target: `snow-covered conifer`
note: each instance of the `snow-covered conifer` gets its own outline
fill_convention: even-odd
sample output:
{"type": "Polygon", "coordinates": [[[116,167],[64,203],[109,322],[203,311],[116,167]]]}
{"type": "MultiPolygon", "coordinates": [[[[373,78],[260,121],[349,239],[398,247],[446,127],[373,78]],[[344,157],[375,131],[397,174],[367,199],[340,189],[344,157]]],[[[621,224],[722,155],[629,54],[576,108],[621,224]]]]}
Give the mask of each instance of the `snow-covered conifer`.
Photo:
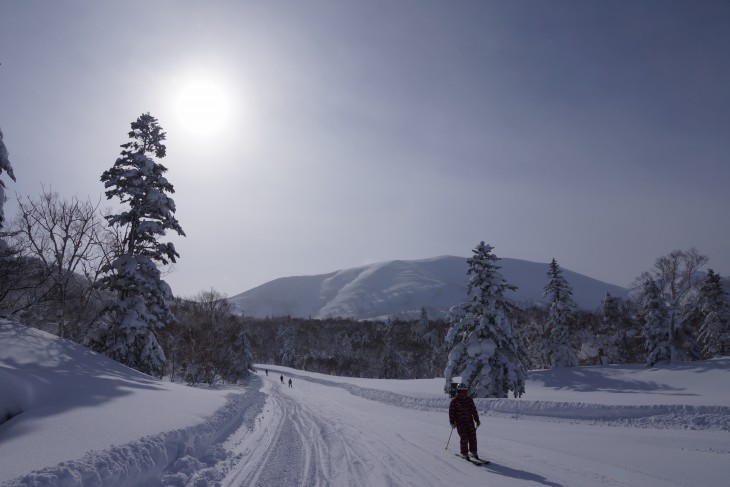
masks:
{"type": "MultiPolygon", "coordinates": [[[[417,343],[425,345],[430,345],[432,340],[434,340],[435,334],[430,331],[431,325],[426,309],[422,306],[421,309],[418,321],[413,324],[412,332],[417,343]]],[[[442,344],[442,340],[439,343],[440,346],[442,344]]]]}
{"type": "Polygon", "coordinates": [[[602,321],[604,325],[604,331],[608,334],[612,334],[619,328],[620,316],[620,311],[619,300],[607,291],[602,301],[601,308],[602,321]]]}
{"type": "Polygon", "coordinates": [[[622,363],[626,361],[625,356],[626,352],[620,344],[628,340],[628,330],[624,329],[622,321],[622,306],[620,298],[612,296],[608,290],[602,300],[600,312],[602,326],[595,336],[596,349],[598,361],[602,364],[615,363],[622,363]]]}
{"type": "Polygon", "coordinates": [[[140,116],[131,125],[132,130],[128,134],[131,141],[121,145],[123,150],[113,166],[102,174],[101,179],[105,186],[107,199],[117,197],[125,207],[120,213],[106,216],[109,225],[120,228],[124,237],[122,248],[112,261],[104,267],[105,274],[100,285],[116,294],[117,300],[108,307],[109,319],[98,340],[103,350],[113,358],[144,372],[159,373],[166,358],[157,340],[155,330],[162,328],[174,320],[167,303],[171,296],[170,288],[161,278],[156,262],[164,264],[175,262],[178,255],[172,243],[158,241],[169,229],[185,236],[175,216],[175,203],[167,194],[175,192],[173,186],[164,176],[166,167],[152,159],[166,156],[165,134],[155,118],[148,113],[140,116]]]}
{"type": "Polygon", "coordinates": [[[233,377],[228,378],[229,382],[234,382],[239,379],[248,375],[251,371],[255,371],[254,363],[255,361],[251,351],[250,342],[245,324],[240,324],[237,331],[233,345],[233,349],[234,357],[232,357],[232,367],[233,377]]]}
{"type": "Polygon", "coordinates": [[[398,351],[396,347],[395,330],[392,320],[389,317],[385,325],[385,345],[381,361],[382,364],[380,377],[386,379],[403,379],[408,377],[408,369],[402,356],[398,351]]]}
{"type": "Polygon", "coordinates": [[[340,360],[340,362],[348,361],[353,358],[353,351],[352,340],[348,334],[345,334],[341,341],[338,349],[340,360]]]}
{"type": "Polygon", "coordinates": [[[672,356],[670,343],[671,329],[668,310],[664,299],[659,288],[656,284],[654,280],[649,278],[644,283],[642,295],[643,299],[644,329],[643,327],[642,334],[645,339],[646,361],[648,367],[652,367],[661,362],[670,361],[672,356]]]}
{"type": "Polygon", "coordinates": [[[353,359],[355,355],[353,347],[353,341],[349,334],[345,333],[344,335],[334,335],[334,342],[336,346],[334,351],[337,367],[337,374],[349,375],[353,372],[352,367],[353,359]]]}
{"type": "Polygon", "coordinates": [[[418,321],[414,324],[413,331],[414,337],[418,344],[433,346],[436,341],[435,348],[443,344],[443,340],[438,340],[437,334],[432,331],[430,322],[427,311],[423,306],[421,309],[418,321]]]}
{"type": "Polygon", "coordinates": [[[107,312],[99,340],[104,353],[118,361],[143,372],[156,375],[162,371],[166,358],[157,338],[156,331],[175,320],[166,303],[172,296],[169,286],[160,279],[160,272],[155,263],[147,256],[125,254],[119,256],[104,268],[107,273],[100,282],[103,287],[117,293],[117,298],[107,305],[107,312]]]}
{"type": "Polygon", "coordinates": [[[296,367],[295,338],[295,332],[293,323],[289,322],[281,326],[278,331],[276,338],[279,345],[279,357],[280,365],[288,367],[296,367]]]}
{"type": "Polygon", "coordinates": [[[127,134],[133,140],[120,146],[124,149],[112,168],[103,173],[101,179],[107,189],[105,193],[108,199],[116,197],[130,208],[118,214],[106,216],[109,224],[126,227],[128,232],[124,242],[126,255],[145,255],[164,264],[175,262],[178,255],[172,243],[158,242],[158,237],[164,236],[167,230],[173,230],[180,235],[185,235],[175,216],[176,207],[172,198],[166,193],[174,193],[174,187],[165,177],[166,167],[154,161],[149,154],[162,159],[166,154],[166,148],[163,142],[166,136],[156,119],[148,113],[142,115],[131,124],[132,130],[127,134]]]}
{"type": "MultiPolygon", "coordinates": [[[[0,128],[0,175],[2,175],[3,171],[7,173],[10,178],[14,181],[16,180],[11,164],[9,160],[9,155],[3,140],[3,134],[0,128]]],[[[6,200],[5,191],[5,183],[0,179],[0,230],[3,228],[5,220],[4,213],[4,204],[6,200]]]]}
{"type": "Polygon", "coordinates": [[[499,272],[498,258],[491,253],[493,247],[482,242],[473,250],[474,255],[468,259],[468,295],[470,302],[451,309],[451,326],[446,337],[447,346],[452,347],[445,372],[445,391],[448,393],[453,376],[462,375],[462,381],[468,385],[471,395],[479,397],[507,397],[511,390],[516,398],[524,394],[525,372],[525,360],[508,314],[508,304],[504,295],[506,290],[516,290],[515,286],[506,283],[499,272]]]}
{"type": "Polygon", "coordinates": [[[543,296],[551,298],[546,329],[549,334],[545,349],[545,354],[549,359],[552,368],[567,367],[574,367],[578,365],[576,357],[571,345],[571,334],[568,326],[572,318],[575,306],[571,297],[573,292],[572,288],[562,274],[562,271],[554,257],[550,263],[547,275],[549,280],[544,289],[543,296]]]}
{"type": "Polygon", "coordinates": [[[711,358],[730,355],[730,310],[726,298],[726,294],[722,287],[720,275],[709,268],[707,274],[703,281],[700,290],[699,303],[702,315],[704,315],[698,338],[703,358],[711,358]]]}

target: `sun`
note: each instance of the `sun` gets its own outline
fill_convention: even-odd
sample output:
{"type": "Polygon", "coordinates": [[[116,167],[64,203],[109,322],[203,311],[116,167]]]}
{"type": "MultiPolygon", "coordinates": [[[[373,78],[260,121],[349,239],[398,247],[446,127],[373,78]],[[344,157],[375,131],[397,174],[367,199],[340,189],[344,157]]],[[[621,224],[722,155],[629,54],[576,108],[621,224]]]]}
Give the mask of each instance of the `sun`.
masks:
{"type": "Polygon", "coordinates": [[[190,80],[183,84],[178,94],[176,102],[177,115],[180,122],[187,130],[198,133],[210,133],[217,132],[224,128],[228,122],[232,100],[222,83],[212,78],[199,77],[190,80]]]}

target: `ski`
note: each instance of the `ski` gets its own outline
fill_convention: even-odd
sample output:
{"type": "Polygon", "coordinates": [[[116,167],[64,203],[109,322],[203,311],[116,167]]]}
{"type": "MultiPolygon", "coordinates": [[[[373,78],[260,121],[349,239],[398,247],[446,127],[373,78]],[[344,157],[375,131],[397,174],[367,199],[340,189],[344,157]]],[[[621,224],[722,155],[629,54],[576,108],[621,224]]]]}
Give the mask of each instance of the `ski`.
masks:
{"type": "Polygon", "coordinates": [[[462,455],[459,452],[454,455],[469,462],[477,466],[486,465],[490,463],[490,461],[481,459],[476,459],[470,456],[466,458],[462,455]]]}

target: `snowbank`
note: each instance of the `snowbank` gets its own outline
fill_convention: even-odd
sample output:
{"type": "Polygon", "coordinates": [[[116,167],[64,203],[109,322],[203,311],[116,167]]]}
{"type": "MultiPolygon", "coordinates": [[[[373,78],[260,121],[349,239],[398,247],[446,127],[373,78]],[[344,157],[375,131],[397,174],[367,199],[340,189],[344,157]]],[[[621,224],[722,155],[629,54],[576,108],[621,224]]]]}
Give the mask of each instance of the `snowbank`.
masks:
{"type": "Polygon", "coordinates": [[[252,392],[247,394],[230,394],[228,403],[202,424],[150,436],[105,450],[89,452],[81,459],[62,462],[19,477],[1,485],[9,487],[32,486],[87,487],[126,486],[142,485],[163,478],[164,485],[186,485],[193,475],[204,478],[206,467],[220,476],[219,470],[211,468],[228,457],[220,448],[211,448],[224,439],[244,422],[252,424],[256,416],[261,412],[265,398],[262,392],[252,392]]]}
{"type": "Polygon", "coordinates": [[[186,456],[201,458],[210,446],[219,441],[244,420],[257,414],[263,406],[263,394],[258,392],[258,380],[251,384],[250,390],[206,390],[156,380],[75,344],[38,330],[5,320],[0,320],[0,472],[0,484],[15,479],[9,485],[135,485],[167,468],[176,469],[171,463],[186,456]]]}

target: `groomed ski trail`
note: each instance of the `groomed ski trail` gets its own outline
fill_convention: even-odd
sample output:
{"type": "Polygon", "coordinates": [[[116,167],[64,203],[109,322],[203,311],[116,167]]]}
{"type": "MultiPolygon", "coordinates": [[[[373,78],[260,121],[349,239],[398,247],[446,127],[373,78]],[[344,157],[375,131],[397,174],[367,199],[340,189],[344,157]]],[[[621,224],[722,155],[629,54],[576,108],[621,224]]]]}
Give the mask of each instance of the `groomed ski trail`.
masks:
{"type": "MultiPolygon", "coordinates": [[[[412,444],[405,449],[401,443],[405,441],[397,431],[392,432],[399,439],[394,443],[388,437],[378,438],[366,430],[366,423],[379,420],[376,415],[370,418],[363,417],[365,411],[356,410],[359,421],[352,421],[354,412],[346,407],[348,401],[328,400],[318,396],[317,389],[325,386],[299,381],[291,388],[280,384],[277,377],[263,377],[263,390],[269,396],[262,415],[257,421],[254,431],[241,430],[233,435],[224,446],[241,459],[221,482],[222,486],[290,486],[325,487],[361,485],[366,486],[442,486],[449,481],[448,475],[435,478],[430,470],[419,468],[423,453],[419,445],[412,444]]],[[[372,402],[352,396],[342,389],[328,388],[327,397],[331,399],[333,394],[365,404],[372,402]]],[[[449,471],[449,458],[440,458],[438,453],[434,456],[449,471]]]]}
{"type": "Polygon", "coordinates": [[[359,397],[340,387],[294,376],[293,388],[280,384],[278,371],[273,377],[262,377],[262,390],[268,398],[253,428],[244,425],[222,445],[236,458],[222,482],[222,486],[289,487],[347,487],[355,485],[366,487],[441,487],[445,485],[489,485],[493,487],[547,486],[578,487],[586,486],[625,487],[640,485],[663,487],[715,486],[713,472],[727,470],[727,433],[723,431],[696,433],[687,430],[613,427],[563,421],[544,421],[537,418],[516,419],[503,415],[483,417],[478,431],[479,455],[492,463],[476,468],[454,455],[458,450],[458,438],[453,438],[448,452],[445,448],[450,429],[446,412],[417,410],[359,397]],[[649,462],[644,452],[648,446],[662,453],[649,462]]]}

